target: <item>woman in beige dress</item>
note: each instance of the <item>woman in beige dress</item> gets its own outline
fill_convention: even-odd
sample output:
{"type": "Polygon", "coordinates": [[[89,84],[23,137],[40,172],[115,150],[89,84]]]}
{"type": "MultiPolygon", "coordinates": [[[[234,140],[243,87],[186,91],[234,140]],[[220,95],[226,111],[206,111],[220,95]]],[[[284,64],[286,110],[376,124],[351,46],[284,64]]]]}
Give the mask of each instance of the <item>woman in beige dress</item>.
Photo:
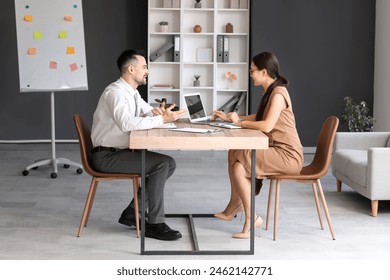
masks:
{"type": "MultiPolygon", "coordinates": [[[[256,193],[259,193],[262,183],[262,179],[268,175],[277,174],[294,174],[299,173],[303,165],[303,149],[297,131],[290,97],[286,88],[288,81],[279,74],[279,65],[277,59],[273,53],[265,52],[257,55],[252,59],[250,70],[250,75],[254,85],[263,87],[264,93],[256,114],[245,116],[239,116],[234,112],[226,115],[222,112],[218,111],[214,111],[214,118],[219,118],[226,121],[230,121],[247,129],[259,129],[269,137],[269,150],[256,150],[256,193]]],[[[216,214],[215,217],[230,221],[239,212],[244,210],[245,214],[245,222],[242,231],[233,235],[234,238],[249,238],[250,234],[250,204],[251,150],[230,150],[228,154],[228,169],[231,186],[231,195],[230,200],[224,211],[216,214]]],[[[255,219],[255,227],[261,227],[262,223],[262,218],[258,215],[255,219]]]]}

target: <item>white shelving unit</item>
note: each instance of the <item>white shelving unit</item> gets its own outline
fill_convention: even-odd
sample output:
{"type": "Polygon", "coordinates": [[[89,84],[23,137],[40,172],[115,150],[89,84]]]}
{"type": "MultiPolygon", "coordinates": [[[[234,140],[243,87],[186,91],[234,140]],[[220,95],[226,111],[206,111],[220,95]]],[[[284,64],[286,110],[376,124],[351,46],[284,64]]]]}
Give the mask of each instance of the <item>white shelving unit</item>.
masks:
{"type": "MultiPolygon", "coordinates": [[[[179,0],[180,7],[173,7],[169,4],[177,1],[149,0],[148,39],[148,60],[150,76],[148,82],[148,102],[155,103],[155,99],[167,98],[168,103],[172,102],[185,109],[183,95],[196,92],[200,92],[208,113],[219,108],[232,97],[243,92],[248,93],[249,60],[249,14],[250,0],[201,0],[202,8],[195,8],[195,0],[179,0]],[[179,61],[173,63],[173,49],[163,54],[154,61],[150,61],[150,56],[165,44],[174,41],[174,36],[179,36],[180,40],[179,48],[180,52],[179,61]],[[228,37],[229,43],[229,62],[217,62],[217,38],[219,34],[228,37]],[[211,49],[211,60],[206,62],[199,62],[198,55],[198,49],[211,49]],[[167,32],[161,32],[158,24],[162,21],[168,22],[168,28],[167,32]],[[228,72],[235,73],[237,80],[230,82],[224,75],[228,72]],[[193,87],[194,75],[200,75],[200,86],[193,87]],[[231,8],[234,2],[238,3],[241,1],[247,5],[240,8],[231,8]],[[173,85],[175,88],[154,88],[157,84],[173,85]],[[226,26],[230,22],[233,26],[233,33],[226,33],[226,26]],[[203,30],[199,33],[194,33],[194,25],[200,25],[203,30]],[[168,7],[164,7],[164,3],[168,3],[168,7]]],[[[247,95],[238,112],[240,114],[247,114],[248,109],[247,95]]]]}

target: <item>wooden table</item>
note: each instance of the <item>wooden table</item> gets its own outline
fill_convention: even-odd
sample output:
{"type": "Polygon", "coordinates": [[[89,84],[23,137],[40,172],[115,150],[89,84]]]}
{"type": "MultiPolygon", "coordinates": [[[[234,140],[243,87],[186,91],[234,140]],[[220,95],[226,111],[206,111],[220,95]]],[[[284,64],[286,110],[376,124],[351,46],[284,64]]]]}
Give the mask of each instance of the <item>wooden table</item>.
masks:
{"type": "MultiPolygon", "coordinates": [[[[184,255],[188,254],[195,255],[215,255],[250,254],[254,254],[254,230],[251,230],[250,239],[250,250],[224,250],[220,251],[214,250],[199,250],[195,229],[192,218],[197,217],[213,217],[213,214],[166,214],[166,218],[173,217],[188,217],[190,221],[190,227],[192,232],[193,250],[189,251],[176,250],[174,251],[145,251],[145,192],[145,151],[149,149],[166,150],[218,150],[241,149],[248,149],[252,150],[252,162],[255,163],[256,149],[268,149],[268,139],[261,131],[246,129],[227,129],[212,127],[207,125],[191,124],[185,121],[179,121],[175,123],[178,128],[192,127],[197,128],[217,129],[221,131],[217,132],[203,134],[199,133],[170,131],[169,129],[155,129],[136,131],[130,132],[129,148],[142,150],[141,171],[142,169],[141,188],[142,209],[141,214],[141,254],[158,255],[184,255]]],[[[251,188],[251,229],[254,229],[254,212],[255,165],[252,164],[251,188]]]]}

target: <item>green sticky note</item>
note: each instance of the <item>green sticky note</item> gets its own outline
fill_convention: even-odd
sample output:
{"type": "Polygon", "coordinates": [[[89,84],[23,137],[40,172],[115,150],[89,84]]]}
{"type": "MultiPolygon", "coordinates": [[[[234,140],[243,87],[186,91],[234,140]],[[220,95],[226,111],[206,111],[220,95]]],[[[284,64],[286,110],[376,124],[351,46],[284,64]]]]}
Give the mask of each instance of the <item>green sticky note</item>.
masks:
{"type": "Polygon", "coordinates": [[[34,35],[34,39],[42,39],[42,33],[37,31],[35,33],[34,31],[33,37],[34,35]]]}
{"type": "Polygon", "coordinates": [[[59,34],[59,38],[63,39],[66,38],[67,38],[67,33],[65,31],[61,31],[59,34]]]}

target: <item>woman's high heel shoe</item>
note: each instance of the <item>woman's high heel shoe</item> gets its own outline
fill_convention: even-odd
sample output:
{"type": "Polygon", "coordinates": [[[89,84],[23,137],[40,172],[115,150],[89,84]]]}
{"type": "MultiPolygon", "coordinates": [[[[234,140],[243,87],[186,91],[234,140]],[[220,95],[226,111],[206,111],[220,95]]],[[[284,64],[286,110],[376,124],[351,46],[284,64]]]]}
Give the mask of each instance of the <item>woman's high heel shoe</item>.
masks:
{"type": "MultiPolygon", "coordinates": [[[[247,230],[249,231],[237,233],[233,235],[233,238],[243,239],[247,239],[250,238],[250,230],[247,230]]],[[[259,227],[260,231],[263,223],[262,217],[258,216],[255,221],[254,226],[255,230],[258,226],[259,227]]]]}
{"type": "Polygon", "coordinates": [[[240,212],[244,210],[243,205],[241,202],[240,204],[236,206],[230,214],[226,214],[223,212],[219,212],[221,213],[214,214],[215,217],[226,221],[230,221],[240,212]]]}

